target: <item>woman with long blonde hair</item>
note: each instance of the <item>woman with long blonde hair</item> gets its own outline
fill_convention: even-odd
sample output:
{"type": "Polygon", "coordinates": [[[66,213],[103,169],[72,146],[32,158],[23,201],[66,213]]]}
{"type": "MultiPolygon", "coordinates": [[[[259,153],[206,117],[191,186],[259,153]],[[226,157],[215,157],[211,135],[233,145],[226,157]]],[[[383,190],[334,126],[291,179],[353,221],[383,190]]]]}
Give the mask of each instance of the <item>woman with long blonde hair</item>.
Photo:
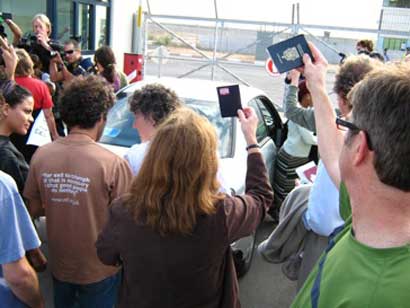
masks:
{"type": "Polygon", "coordinates": [[[230,243],[254,231],[263,217],[267,208],[272,202],[272,192],[259,148],[256,141],[257,118],[252,108],[246,108],[238,113],[242,128],[248,147],[248,169],[246,181],[246,194],[241,196],[229,196],[218,192],[219,184],[216,176],[218,167],[216,131],[207,119],[186,108],[179,108],[160,125],[151,144],[137,177],[135,177],[129,194],[113,202],[110,211],[110,217],[97,242],[97,252],[102,262],[106,264],[123,266],[123,280],[118,307],[240,307],[238,296],[238,285],[230,243]]]}

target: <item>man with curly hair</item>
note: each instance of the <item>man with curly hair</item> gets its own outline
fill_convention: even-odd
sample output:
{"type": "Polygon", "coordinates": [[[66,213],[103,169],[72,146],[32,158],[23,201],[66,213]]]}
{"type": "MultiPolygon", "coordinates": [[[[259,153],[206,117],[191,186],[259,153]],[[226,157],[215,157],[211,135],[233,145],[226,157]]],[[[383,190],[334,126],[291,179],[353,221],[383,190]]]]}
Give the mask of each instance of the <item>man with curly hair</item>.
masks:
{"type": "Polygon", "coordinates": [[[138,143],[132,146],[125,155],[125,158],[129,163],[135,176],[138,173],[150,141],[154,134],[157,126],[159,124],[172,112],[182,104],[174,91],[159,84],[149,84],[134,92],[133,96],[129,99],[130,110],[135,116],[134,126],[138,131],[141,143],[138,143]]]}
{"type": "Polygon", "coordinates": [[[119,281],[118,267],[103,265],[97,257],[95,243],[98,235],[105,223],[108,215],[108,207],[112,200],[126,192],[132,179],[132,173],[126,161],[96,143],[101,136],[105,125],[107,113],[114,103],[114,94],[103,79],[97,76],[77,77],[65,89],[61,96],[61,117],[70,130],[69,135],[43,147],[39,148],[33,157],[24,193],[29,202],[29,210],[34,218],[45,214],[47,221],[47,231],[52,273],[53,277],[55,307],[114,307],[119,281]]]}

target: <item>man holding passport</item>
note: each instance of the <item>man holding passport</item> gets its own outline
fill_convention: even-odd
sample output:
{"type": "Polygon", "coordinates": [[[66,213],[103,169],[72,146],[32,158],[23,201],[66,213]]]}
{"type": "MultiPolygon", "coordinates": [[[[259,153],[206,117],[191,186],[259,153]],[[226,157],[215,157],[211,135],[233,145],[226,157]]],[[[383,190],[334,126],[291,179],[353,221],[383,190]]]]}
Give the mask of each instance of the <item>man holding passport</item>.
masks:
{"type": "Polygon", "coordinates": [[[314,60],[314,64],[308,55],[304,55],[304,72],[314,105],[319,147],[321,156],[332,179],[340,189],[342,199],[340,210],[346,221],[344,228],[331,241],[294,301],[291,307],[407,307],[410,300],[408,289],[410,281],[410,167],[408,157],[410,151],[410,122],[408,116],[410,109],[410,68],[400,65],[385,66],[372,72],[362,81],[355,86],[349,96],[354,109],[347,119],[337,119],[331,102],[326,90],[326,73],[327,61],[313,44],[309,44],[314,60]],[[340,129],[344,129],[346,133],[337,129],[336,122],[340,129]]]}

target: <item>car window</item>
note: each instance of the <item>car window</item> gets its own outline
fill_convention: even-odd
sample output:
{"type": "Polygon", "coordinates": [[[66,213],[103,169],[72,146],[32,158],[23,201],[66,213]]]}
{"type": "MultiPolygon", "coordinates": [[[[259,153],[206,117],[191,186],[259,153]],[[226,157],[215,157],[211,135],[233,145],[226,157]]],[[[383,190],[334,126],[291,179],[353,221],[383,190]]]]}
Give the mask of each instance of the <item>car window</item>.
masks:
{"type": "MultiPolygon", "coordinates": [[[[135,144],[141,142],[137,130],[133,127],[134,115],[129,111],[128,100],[128,96],[125,96],[118,99],[114,106],[109,112],[107,116],[107,120],[103,135],[100,140],[101,143],[126,147],[130,147],[135,144]]],[[[217,132],[219,144],[218,145],[219,156],[222,158],[231,157],[233,152],[232,150],[234,134],[233,133],[233,118],[223,118],[220,116],[220,112],[218,104],[214,102],[204,101],[188,98],[181,98],[184,103],[190,108],[194,110],[199,114],[206,117],[214,126],[217,132]]]]}
{"type": "Polygon", "coordinates": [[[256,99],[253,99],[253,100],[249,102],[249,106],[253,107],[255,111],[259,121],[258,120],[258,125],[256,133],[256,135],[258,143],[259,143],[267,137],[268,137],[268,130],[264,120],[263,115],[259,107],[260,103],[261,102],[256,99]]]}

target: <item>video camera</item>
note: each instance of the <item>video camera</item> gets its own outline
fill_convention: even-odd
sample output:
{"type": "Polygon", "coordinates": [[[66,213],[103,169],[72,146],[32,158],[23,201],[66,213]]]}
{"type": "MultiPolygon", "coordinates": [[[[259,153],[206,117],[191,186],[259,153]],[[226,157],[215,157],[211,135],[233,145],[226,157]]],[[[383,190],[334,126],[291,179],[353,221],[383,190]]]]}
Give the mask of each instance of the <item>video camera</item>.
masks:
{"type": "Polygon", "coordinates": [[[12,19],[12,15],[13,14],[9,13],[0,12],[0,35],[2,38],[6,38],[7,36],[6,32],[5,34],[5,29],[3,23],[4,23],[6,19],[12,19]]]}
{"type": "MultiPolygon", "coordinates": [[[[34,33],[30,32],[21,38],[20,42],[18,45],[19,48],[24,48],[27,52],[32,53],[36,53],[35,50],[39,48],[40,48],[40,44],[37,41],[37,37],[34,33]]],[[[64,50],[63,45],[55,41],[50,41],[49,44],[52,49],[53,50],[49,51],[49,55],[47,55],[51,58],[54,58],[59,52],[62,57],[64,57],[64,50]]]]}

